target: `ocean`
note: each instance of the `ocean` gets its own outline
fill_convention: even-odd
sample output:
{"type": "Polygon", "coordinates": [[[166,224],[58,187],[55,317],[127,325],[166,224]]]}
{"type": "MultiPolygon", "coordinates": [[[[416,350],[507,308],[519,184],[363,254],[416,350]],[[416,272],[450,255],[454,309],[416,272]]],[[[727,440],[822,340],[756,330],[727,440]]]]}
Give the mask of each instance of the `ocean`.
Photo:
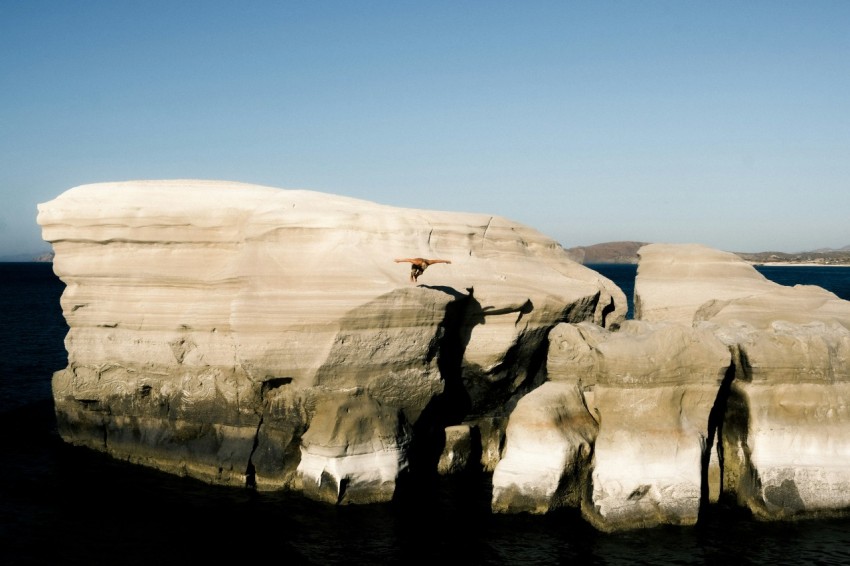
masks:
{"type": "MultiPolygon", "coordinates": [[[[475,565],[526,564],[850,564],[850,518],[816,519],[783,523],[759,523],[742,510],[722,505],[708,507],[695,527],[663,527],[617,534],[600,534],[584,522],[576,511],[567,510],[544,516],[490,514],[489,489],[486,475],[443,478],[390,504],[332,507],[289,493],[258,493],[245,489],[216,487],[113,460],[103,454],[63,444],[56,432],[50,389],[51,374],[67,364],[63,341],[67,330],[58,301],[64,287],[47,263],[0,263],[0,448],[0,565],[107,565],[221,563],[232,561],[289,565],[451,563],[475,565]]],[[[850,267],[759,267],[764,276],[783,284],[817,284],[850,300],[850,267]]],[[[631,297],[635,265],[591,265],[619,285],[631,297]]]]}

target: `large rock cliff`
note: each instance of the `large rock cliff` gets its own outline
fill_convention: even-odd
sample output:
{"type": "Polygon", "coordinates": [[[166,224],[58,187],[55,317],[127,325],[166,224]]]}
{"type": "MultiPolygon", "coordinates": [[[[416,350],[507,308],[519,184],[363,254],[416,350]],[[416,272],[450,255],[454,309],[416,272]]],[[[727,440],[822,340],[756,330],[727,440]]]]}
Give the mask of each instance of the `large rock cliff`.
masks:
{"type": "Polygon", "coordinates": [[[385,502],[432,473],[492,472],[492,510],[504,513],[545,513],[561,507],[575,507],[593,526],[605,531],[697,522],[704,507],[722,501],[747,508],[759,519],[785,519],[847,512],[850,501],[850,304],[815,286],[784,287],[769,281],[737,256],[696,245],[653,244],[642,247],[635,290],[636,321],[624,321],[625,296],[611,281],[572,261],[558,244],[529,228],[492,216],[394,208],[325,194],[220,182],[149,181],[79,186],[40,206],[38,221],[55,251],[54,269],[67,285],[61,303],[71,330],[66,338],[69,365],[52,378],[57,420],[63,439],[141,464],[222,484],[293,490],[333,503],[385,502]],[[409,280],[410,264],[393,260],[419,257],[447,260],[409,280]]]}
{"type": "Polygon", "coordinates": [[[506,417],[518,398],[544,380],[548,331],[558,323],[587,321],[614,328],[625,318],[626,298],[612,282],[569,259],[560,245],[530,228],[493,216],[395,208],[343,197],[233,183],[194,181],[147,181],[80,186],[39,207],[38,221],[55,251],[54,270],[67,285],[61,302],[70,330],[66,340],[69,366],[54,376],[53,387],[60,433],[68,441],[138,463],[223,484],[299,489],[311,496],[337,502],[383,501],[392,497],[401,473],[436,469],[447,427],[465,424],[478,430],[482,468],[491,470],[499,459],[506,417]],[[430,267],[414,284],[408,278],[409,264],[392,260],[419,256],[452,261],[430,267]]]}

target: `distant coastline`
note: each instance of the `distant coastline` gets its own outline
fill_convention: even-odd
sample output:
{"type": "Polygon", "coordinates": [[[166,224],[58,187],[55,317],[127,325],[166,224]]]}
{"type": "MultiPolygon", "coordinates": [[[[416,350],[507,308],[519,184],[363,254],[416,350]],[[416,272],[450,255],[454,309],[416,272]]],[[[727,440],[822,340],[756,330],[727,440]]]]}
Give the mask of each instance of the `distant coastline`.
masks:
{"type": "MultiPolygon", "coordinates": [[[[833,266],[850,266],[850,246],[838,249],[824,249],[805,252],[793,253],[766,251],[768,252],[732,252],[751,265],[768,266],[806,266],[810,267],[833,266]]],[[[637,250],[648,243],[633,241],[623,241],[621,242],[609,242],[587,246],[569,248],[565,250],[573,260],[583,264],[638,264],[637,250]]]]}
{"type": "Polygon", "coordinates": [[[778,261],[756,262],[748,261],[751,265],[758,266],[796,267],[850,267],[850,262],[839,263],[839,262],[830,263],[816,262],[792,262],[778,261]]]}

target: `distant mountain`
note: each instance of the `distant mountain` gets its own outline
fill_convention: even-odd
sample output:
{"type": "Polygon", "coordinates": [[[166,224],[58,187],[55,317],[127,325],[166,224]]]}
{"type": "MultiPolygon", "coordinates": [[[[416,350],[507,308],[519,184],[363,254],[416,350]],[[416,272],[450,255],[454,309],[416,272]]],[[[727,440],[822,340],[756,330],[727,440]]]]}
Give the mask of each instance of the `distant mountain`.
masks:
{"type": "MultiPolygon", "coordinates": [[[[795,253],[777,252],[732,252],[746,261],[759,264],[782,263],[801,264],[850,265],[850,245],[839,249],[825,248],[812,251],[795,253]]],[[[615,263],[634,264],[638,263],[637,250],[648,243],[629,241],[609,242],[586,246],[576,247],[565,249],[573,260],[583,264],[604,263],[615,263]]]]}
{"type": "Polygon", "coordinates": [[[821,248],[811,251],[820,253],[831,252],[846,251],[850,251],[850,245],[839,248],[821,248]]]}
{"type": "Polygon", "coordinates": [[[619,242],[610,242],[597,244],[589,246],[582,246],[570,248],[566,250],[573,260],[583,264],[604,263],[617,263],[634,264],[638,263],[637,250],[648,243],[644,242],[628,241],[621,241],[619,242]]]}
{"type": "Polygon", "coordinates": [[[805,252],[792,253],[778,252],[759,252],[755,253],[735,252],[741,258],[752,263],[764,264],[777,263],[806,264],[839,265],[850,265],[850,246],[846,246],[840,249],[820,250],[805,252]]]}

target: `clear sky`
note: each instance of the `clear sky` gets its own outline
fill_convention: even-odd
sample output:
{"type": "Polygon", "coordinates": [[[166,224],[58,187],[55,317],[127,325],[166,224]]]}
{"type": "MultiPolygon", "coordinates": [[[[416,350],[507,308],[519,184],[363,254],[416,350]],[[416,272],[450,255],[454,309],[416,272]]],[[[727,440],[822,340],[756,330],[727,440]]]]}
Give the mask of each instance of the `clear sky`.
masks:
{"type": "Polygon", "coordinates": [[[537,228],[567,247],[611,241],[696,242],[731,251],[798,251],[850,245],[850,1],[484,1],[260,1],[2,0],[0,14],[0,255],[47,251],[36,222],[36,206],[71,187],[92,182],[168,178],[222,179],[335,193],[397,206],[498,214],[537,228]]]}

